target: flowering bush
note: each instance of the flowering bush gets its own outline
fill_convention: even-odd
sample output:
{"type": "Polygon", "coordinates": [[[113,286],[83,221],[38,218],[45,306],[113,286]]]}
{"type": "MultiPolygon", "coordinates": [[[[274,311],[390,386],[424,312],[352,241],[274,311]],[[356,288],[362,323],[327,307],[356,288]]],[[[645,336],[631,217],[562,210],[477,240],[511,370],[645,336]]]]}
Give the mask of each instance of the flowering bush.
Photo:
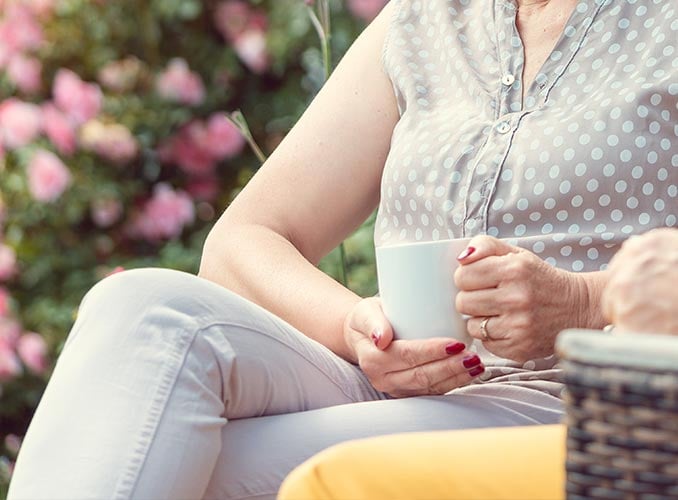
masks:
{"type": "MultiPolygon", "coordinates": [[[[100,278],[124,268],[154,265],[196,272],[205,235],[218,215],[261,163],[229,113],[242,108],[252,135],[270,152],[295,122],[323,81],[323,59],[306,6],[302,0],[116,0],[0,0],[0,498],[6,489],[13,459],[84,293],[100,278]]],[[[347,48],[367,20],[375,16],[386,0],[332,1],[332,49],[336,59],[347,48]]],[[[370,228],[364,228],[346,243],[351,272],[348,283],[361,294],[375,292],[370,228]]],[[[330,255],[320,266],[335,276],[338,272],[337,255],[330,255]]]]}

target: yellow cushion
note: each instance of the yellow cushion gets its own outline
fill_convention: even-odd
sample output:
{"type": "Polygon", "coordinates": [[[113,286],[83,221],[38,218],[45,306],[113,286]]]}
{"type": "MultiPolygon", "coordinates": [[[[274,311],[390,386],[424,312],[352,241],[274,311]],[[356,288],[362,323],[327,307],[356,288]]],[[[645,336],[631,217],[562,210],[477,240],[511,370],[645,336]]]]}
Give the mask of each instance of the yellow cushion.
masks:
{"type": "Polygon", "coordinates": [[[279,500],[333,500],[462,499],[466,500],[485,499],[547,500],[564,498],[566,426],[550,425],[399,434],[353,441],[334,446],[316,455],[292,471],[281,487],[279,494],[279,500]]]}

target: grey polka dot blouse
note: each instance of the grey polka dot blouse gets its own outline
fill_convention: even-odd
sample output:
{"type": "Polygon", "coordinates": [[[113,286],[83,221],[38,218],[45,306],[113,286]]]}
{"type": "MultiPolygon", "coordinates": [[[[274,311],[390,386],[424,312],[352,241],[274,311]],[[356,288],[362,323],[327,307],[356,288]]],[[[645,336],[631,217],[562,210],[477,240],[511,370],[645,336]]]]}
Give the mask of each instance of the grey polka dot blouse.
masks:
{"type": "MultiPolygon", "coordinates": [[[[575,272],[603,270],[624,239],[660,226],[677,226],[678,202],[678,4],[673,0],[581,0],[573,11],[558,42],[522,98],[523,47],[516,26],[516,5],[510,0],[390,0],[396,3],[383,51],[382,65],[392,82],[400,112],[382,178],[381,197],[375,229],[376,246],[489,234],[530,250],[554,266],[575,272]]],[[[555,393],[560,391],[553,359],[531,361],[522,366],[493,357],[476,344],[489,368],[485,378],[528,385],[555,393]]]]}

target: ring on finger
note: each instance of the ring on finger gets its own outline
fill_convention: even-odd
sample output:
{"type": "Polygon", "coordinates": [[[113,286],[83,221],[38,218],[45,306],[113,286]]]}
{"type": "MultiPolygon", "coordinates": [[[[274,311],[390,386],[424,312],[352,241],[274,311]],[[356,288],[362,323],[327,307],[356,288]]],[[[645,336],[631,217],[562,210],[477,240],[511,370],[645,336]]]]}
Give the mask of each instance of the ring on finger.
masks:
{"type": "Polygon", "coordinates": [[[482,337],[484,341],[488,341],[492,340],[491,336],[489,334],[487,329],[487,325],[490,319],[490,317],[486,317],[481,321],[480,326],[480,330],[482,337]]]}

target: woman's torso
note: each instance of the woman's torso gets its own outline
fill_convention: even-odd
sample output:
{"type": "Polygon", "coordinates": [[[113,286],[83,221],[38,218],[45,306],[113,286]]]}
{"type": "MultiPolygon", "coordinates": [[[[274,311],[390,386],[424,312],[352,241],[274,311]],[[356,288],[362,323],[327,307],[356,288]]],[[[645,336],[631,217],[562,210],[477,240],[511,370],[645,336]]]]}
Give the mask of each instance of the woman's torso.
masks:
{"type": "MultiPolygon", "coordinates": [[[[532,251],[552,265],[574,272],[602,270],[625,238],[657,227],[677,225],[678,199],[678,9],[671,0],[579,0],[558,41],[522,99],[523,47],[515,25],[516,5],[509,0],[393,0],[397,5],[383,51],[383,65],[394,85],[401,117],[395,128],[382,179],[381,198],[375,229],[376,246],[490,234],[532,251]]],[[[553,393],[560,391],[554,357],[518,364],[491,356],[479,343],[475,345],[488,367],[486,379],[531,385],[553,393]]]]}

